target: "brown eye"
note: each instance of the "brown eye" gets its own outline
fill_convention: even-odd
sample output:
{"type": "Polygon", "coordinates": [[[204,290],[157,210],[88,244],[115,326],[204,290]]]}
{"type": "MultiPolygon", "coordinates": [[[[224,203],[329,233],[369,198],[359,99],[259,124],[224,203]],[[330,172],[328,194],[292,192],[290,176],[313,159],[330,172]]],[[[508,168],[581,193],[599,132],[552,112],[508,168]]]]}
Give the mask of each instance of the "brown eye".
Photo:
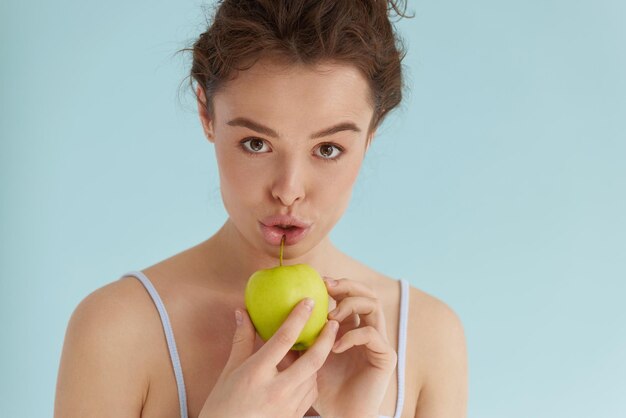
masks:
{"type": "Polygon", "coordinates": [[[259,151],[261,148],[262,150],[263,143],[264,142],[259,139],[251,139],[250,142],[250,146],[253,151],[259,151]]]}
{"type": "Polygon", "coordinates": [[[324,145],[319,149],[321,150],[321,154],[326,157],[330,157],[332,154],[332,149],[333,147],[329,145],[324,145]]]}
{"type": "Polygon", "coordinates": [[[344,152],[342,148],[337,146],[333,144],[323,144],[318,148],[320,157],[327,161],[337,161],[341,156],[344,152]],[[335,151],[339,151],[336,154],[335,151]]]}
{"type": "Polygon", "coordinates": [[[248,138],[240,142],[241,147],[247,152],[251,154],[261,154],[260,150],[262,150],[265,145],[265,143],[262,139],[258,138],[248,138]]]}

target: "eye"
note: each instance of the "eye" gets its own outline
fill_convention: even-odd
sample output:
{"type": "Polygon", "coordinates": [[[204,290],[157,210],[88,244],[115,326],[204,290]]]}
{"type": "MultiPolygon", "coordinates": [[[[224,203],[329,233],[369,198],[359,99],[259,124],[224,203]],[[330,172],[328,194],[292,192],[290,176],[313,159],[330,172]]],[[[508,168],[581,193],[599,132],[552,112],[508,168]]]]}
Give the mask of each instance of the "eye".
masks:
{"type": "MultiPolygon", "coordinates": [[[[329,143],[326,143],[317,148],[321,153],[316,153],[321,159],[327,162],[337,162],[344,152],[343,148],[337,145],[329,143]]],[[[240,141],[241,148],[247,153],[254,157],[263,153],[262,150],[266,144],[264,140],[256,137],[251,137],[240,141]]]]}
{"type": "Polygon", "coordinates": [[[323,144],[317,149],[319,149],[323,159],[331,161],[337,161],[343,153],[343,149],[333,144],[323,144]],[[339,153],[333,156],[333,149],[339,151],[339,153]]]}
{"type": "Polygon", "coordinates": [[[265,143],[262,139],[252,137],[254,138],[248,138],[240,142],[241,145],[244,150],[251,154],[260,154],[259,150],[262,149],[263,145],[265,145],[265,143]],[[244,144],[249,143],[251,143],[249,147],[244,144]]]}

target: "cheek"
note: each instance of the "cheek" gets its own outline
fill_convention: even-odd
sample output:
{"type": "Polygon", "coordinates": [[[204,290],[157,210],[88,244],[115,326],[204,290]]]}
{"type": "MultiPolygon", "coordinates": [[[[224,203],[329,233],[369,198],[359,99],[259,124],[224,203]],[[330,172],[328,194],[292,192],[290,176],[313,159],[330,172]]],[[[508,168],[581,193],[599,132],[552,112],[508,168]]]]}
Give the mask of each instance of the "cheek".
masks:
{"type": "Polygon", "coordinates": [[[350,161],[350,163],[346,165],[343,175],[337,177],[338,188],[339,186],[343,190],[351,190],[353,187],[359,174],[362,163],[362,159],[357,158],[350,161]]]}
{"type": "Polygon", "coordinates": [[[262,192],[261,177],[255,174],[255,170],[253,164],[244,164],[238,156],[231,152],[226,152],[216,147],[216,154],[219,171],[220,185],[223,200],[228,209],[235,209],[228,207],[235,203],[245,205],[248,200],[251,204],[258,199],[258,194],[262,192]]]}
{"type": "Polygon", "coordinates": [[[345,167],[345,169],[341,174],[335,173],[329,178],[326,181],[319,183],[320,187],[325,187],[323,194],[325,197],[324,205],[329,208],[340,216],[347,207],[351,197],[353,188],[357,179],[361,163],[357,161],[352,164],[345,167]]]}

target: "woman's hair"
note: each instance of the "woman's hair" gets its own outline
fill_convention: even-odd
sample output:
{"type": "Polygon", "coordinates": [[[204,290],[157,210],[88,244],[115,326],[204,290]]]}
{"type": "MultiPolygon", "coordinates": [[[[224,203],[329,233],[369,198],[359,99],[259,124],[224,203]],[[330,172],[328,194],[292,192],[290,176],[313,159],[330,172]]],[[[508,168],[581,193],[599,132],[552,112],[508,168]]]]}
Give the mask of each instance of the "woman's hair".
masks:
{"type": "Polygon", "coordinates": [[[387,113],[401,103],[403,84],[401,62],[406,54],[401,39],[395,32],[387,14],[393,9],[397,16],[409,17],[399,10],[398,0],[219,0],[215,6],[214,16],[207,29],[194,43],[192,47],[181,50],[193,52],[193,59],[189,77],[191,88],[199,100],[193,81],[199,84],[205,94],[207,113],[214,119],[213,97],[225,83],[236,76],[237,72],[250,68],[260,58],[271,57],[287,64],[302,64],[313,65],[325,62],[355,65],[370,82],[370,98],[374,113],[368,130],[368,134],[378,127],[387,113]]]}

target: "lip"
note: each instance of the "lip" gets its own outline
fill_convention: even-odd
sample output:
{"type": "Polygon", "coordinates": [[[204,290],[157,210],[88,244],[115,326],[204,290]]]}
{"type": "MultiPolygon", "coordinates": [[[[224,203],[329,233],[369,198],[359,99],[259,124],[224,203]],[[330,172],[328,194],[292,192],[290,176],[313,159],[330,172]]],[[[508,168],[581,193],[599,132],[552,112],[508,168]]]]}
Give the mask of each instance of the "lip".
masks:
{"type": "Polygon", "coordinates": [[[311,223],[302,220],[294,216],[288,215],[275,215],[264,218],[261,222],[263,225],[271,227],[277,225],[284,225],[295,226],[299,228],[307,228],[311,226],[311,223]]]}
{"type": "Polygon", "coordinates": [[[283,235],[286,235],[285,244],[287,246],[294,245],[303,239],[307,234],[311,227],[295,227],[290,230],[286,230],[276,226],[268,226],[260,222],[259,225],[263,236],[266,242],[271,245],[280,245],[283,235]]]}

